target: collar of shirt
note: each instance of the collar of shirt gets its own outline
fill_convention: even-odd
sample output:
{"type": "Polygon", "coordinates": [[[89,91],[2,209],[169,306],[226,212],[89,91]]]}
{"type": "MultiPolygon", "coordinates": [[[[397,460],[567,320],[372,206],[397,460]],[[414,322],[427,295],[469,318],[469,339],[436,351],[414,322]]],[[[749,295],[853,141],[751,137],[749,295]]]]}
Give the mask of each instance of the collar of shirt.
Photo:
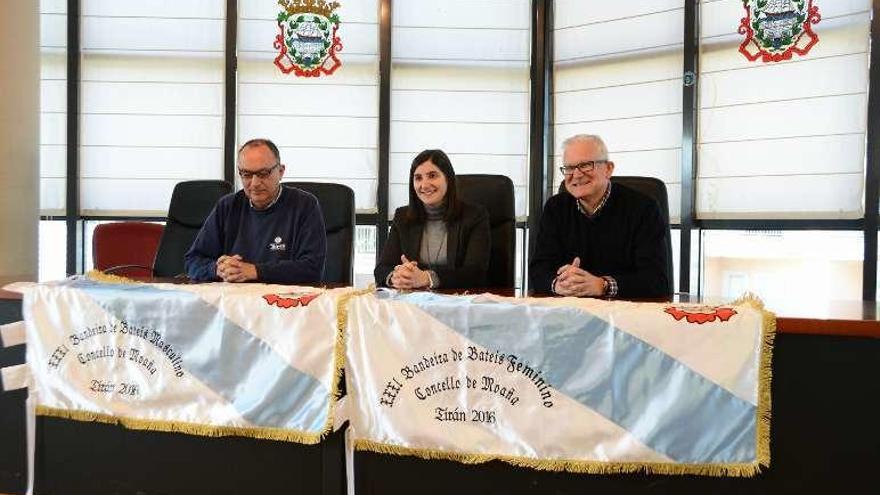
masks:
{"type": "Polygon", "coordinates": [[[592,213],[588,212],[586,208],[585,209],[576,197],[576,206],[579,212],[585,216],[591,219],[596,217],[600,213],[607,201],[610,195],[611,191],[611,184],[610,181],[606,189],[605,193],[596,208],[592,213]]]}
{"type": "Polygon", "coordinates": [[[250,207],[257,211],[265,211],[274,206],[279,199],[282,193],[284,185],[279,185],[279,190],[275,198],[264,208],[256,208],[253,203],[249,200],[250,207]]]}

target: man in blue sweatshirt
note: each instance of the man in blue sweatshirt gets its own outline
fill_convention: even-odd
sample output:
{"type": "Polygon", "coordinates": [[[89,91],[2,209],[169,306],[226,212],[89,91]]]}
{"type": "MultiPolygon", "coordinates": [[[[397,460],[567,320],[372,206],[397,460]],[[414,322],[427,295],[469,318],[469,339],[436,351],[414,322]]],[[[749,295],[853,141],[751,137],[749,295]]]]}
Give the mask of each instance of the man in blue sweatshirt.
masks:
{"type": "Polygon", "coordinates": [[[288,284],[321,282],[326,256],[326,236],[322,213],[316,198],[309,193],[295,188],[282,187],[280,182],[285,170],[277,146],[268,139],[252,139],[240,147],[238,171],[242,181],[243,189],[220,199],[209,216],[185,257],[186,274],[193,280],[204,281],[287,283],[288,284]]]}

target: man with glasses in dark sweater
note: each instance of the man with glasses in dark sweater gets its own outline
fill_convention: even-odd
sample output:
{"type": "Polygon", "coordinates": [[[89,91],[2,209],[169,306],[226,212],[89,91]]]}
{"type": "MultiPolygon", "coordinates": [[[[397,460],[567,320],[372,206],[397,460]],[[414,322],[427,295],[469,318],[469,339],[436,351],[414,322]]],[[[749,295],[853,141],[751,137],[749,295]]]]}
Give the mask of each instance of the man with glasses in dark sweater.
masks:
{"type": "Polygon", "coordinates": [[[599,136],[580,134],[567,139],[563,144],[563,172],[566,191],[551,197],[544,206],[534,251],[529,264],[531,289],[536,292],[579,297],[603,297],[648,298],[669,296],[669,278],[672,274],[667,273],[666,224],[656,201],[632,189],[610,182],[615,164],[608,159],[607,147],[599,136]]]}
{"type": "Polygon", "coordinates": [[[277,146],[269,139],[254,139],[247,142],[238,150],[238,171],[244,189],[219,199],[185,257],[186,272],[191,279],[201,281],[248,282],[252,281],[288,284],[321,282],[326,256],[326,236],[322,213],[316,198],[309,193],[295,188],[283,187],[280,182],[285,170],[277,146]]]}

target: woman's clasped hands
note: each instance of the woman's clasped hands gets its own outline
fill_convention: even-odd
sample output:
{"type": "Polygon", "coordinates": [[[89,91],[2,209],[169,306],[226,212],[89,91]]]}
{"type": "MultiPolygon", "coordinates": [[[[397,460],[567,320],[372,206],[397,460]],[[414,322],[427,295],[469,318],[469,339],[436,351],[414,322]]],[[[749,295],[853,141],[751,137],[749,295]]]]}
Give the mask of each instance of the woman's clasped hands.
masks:
{"type": "Polygon", "coordinates": [[[408,260],[405,255],[401,255],[401,264],[395,266],[391,276],[390,283],[391,286],[398,289],[416,289],[428,287],[431,285],[430,277],[427,271],[420,269],[417,262],[408,260]]]}

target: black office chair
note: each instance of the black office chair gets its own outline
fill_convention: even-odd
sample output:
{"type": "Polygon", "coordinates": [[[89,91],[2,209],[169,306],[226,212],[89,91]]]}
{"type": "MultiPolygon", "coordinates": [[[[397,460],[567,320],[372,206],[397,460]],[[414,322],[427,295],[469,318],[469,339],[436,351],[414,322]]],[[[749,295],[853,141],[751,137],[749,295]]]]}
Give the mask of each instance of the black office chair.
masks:
{"type": "Polygon", "coordinates": [[[457,175],[458,191],[462,200],[484,206],[488,211],[490,219],[490,262],[487,275],[487,287],[496,288],[513,288],[515,284],[514,268],[515,264],[515,211],[514,186],[511,178],[500,175],[478,174],[457,175]]]}
{"type": "MultiPolygon", "coordinates": [[[[674,294],[674,282],[670,223],[669,216],[669,207],[667,190],[664,182],[659,179],[653,177],[635,176],[612,176],[611,181],[614,184],[619,184],[641,193],[655,200],[660,208],[661,214],[666,226],[666,242],[667,264],[666,270],[668,282],[668,288],[669,294],[674,294]]],[[[558,188],[560,193],[568,193],[563,181],[558,188]]]]}
{"type": "Polygon", "coordinates": [[[333,183],[307,182],[283,182],[284,187],[294,187],[313,194],[317,198],[323,214],[327,240],[327,255],[324,273],[323,282],[353,285],[354,232],[355,228],[355,202],[353,190],[345,185],[333,183]]]}
{"type": "Polygon", "coordinates": [[[185,273],[184,256],[191,246],[195,238],[214,206],[221,197],[232,192],[232,185],[223,180],[197,180],[181,182],[175,185],[170,202],[166,223],[153,266],[153,277],[174,277],[185,273]]]}

